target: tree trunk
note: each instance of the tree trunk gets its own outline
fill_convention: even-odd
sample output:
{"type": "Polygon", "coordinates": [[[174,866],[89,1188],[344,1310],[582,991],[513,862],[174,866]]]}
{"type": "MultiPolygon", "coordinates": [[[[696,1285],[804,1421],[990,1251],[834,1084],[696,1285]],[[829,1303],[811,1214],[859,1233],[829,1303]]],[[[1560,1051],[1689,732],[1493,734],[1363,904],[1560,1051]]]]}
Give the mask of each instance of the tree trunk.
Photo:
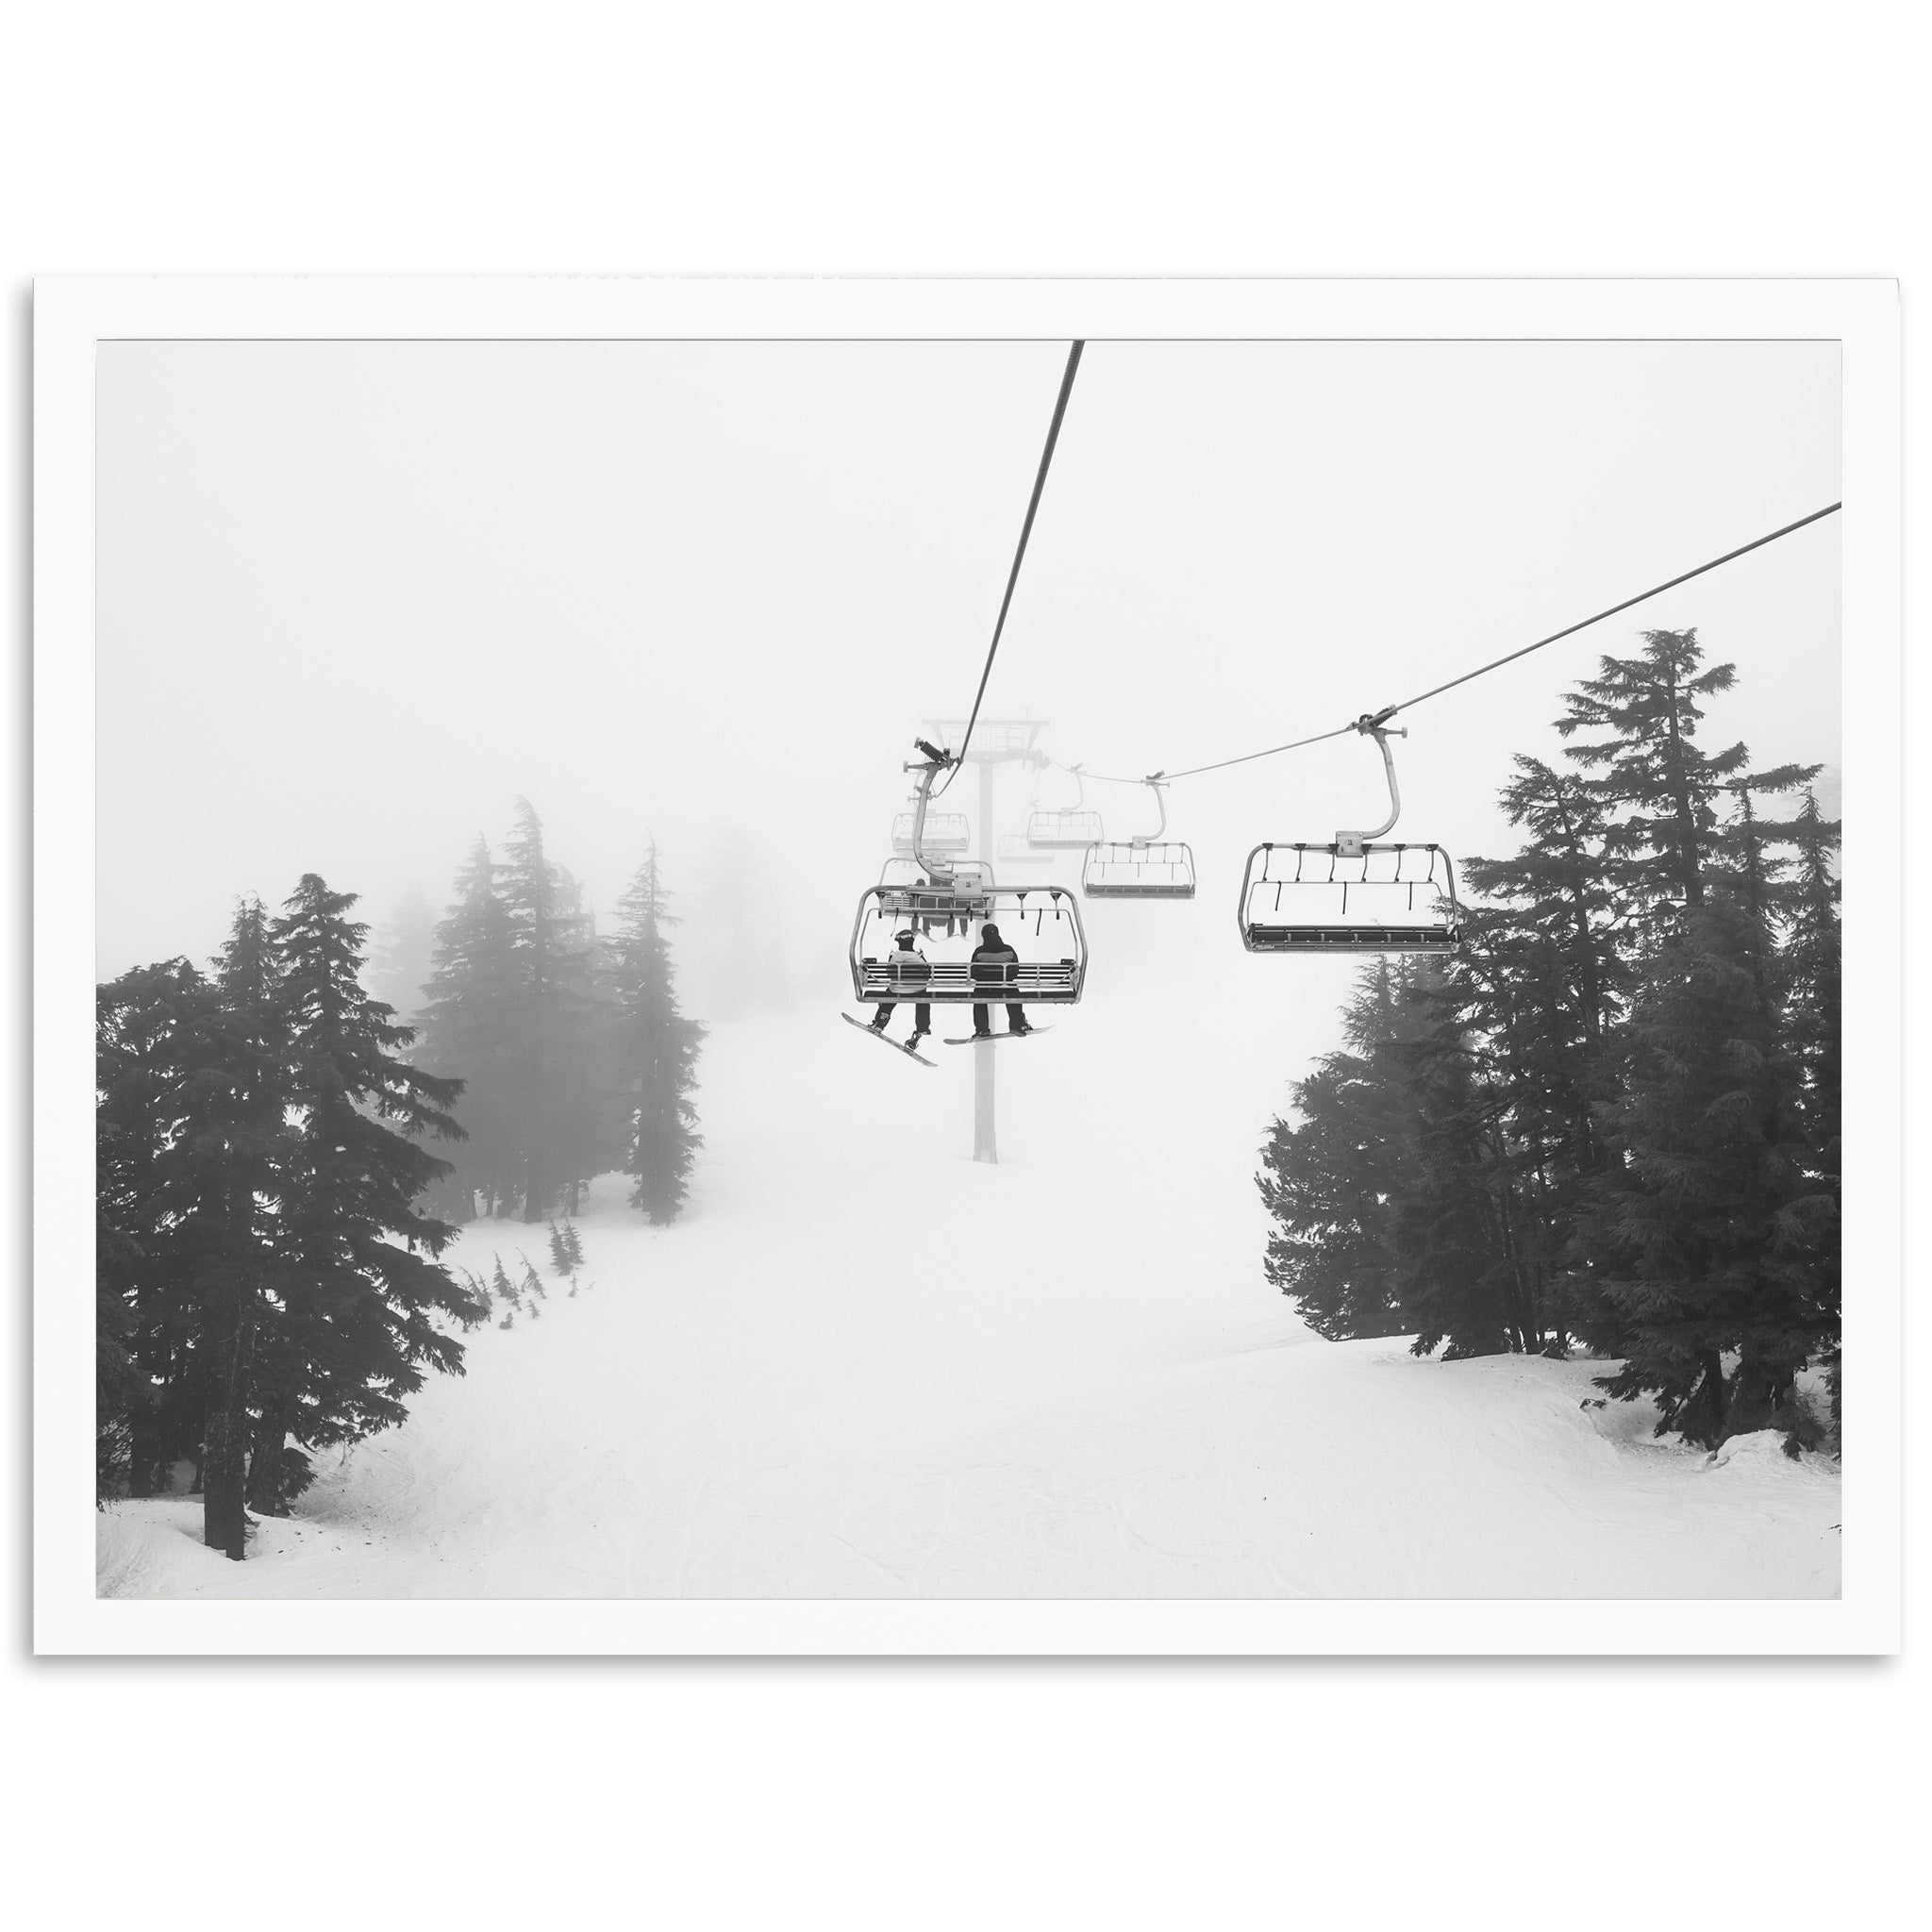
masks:
{"type": "Polygon", "coordinates": [[[244,1510],[243,1419],[229,1408],[211,1411],[207,1422],[204,1461],[204,1541],[208,1547],[222,1550],[232,1561],[245,1558],[246,1520],[244,1510]]]}
{"type": "Polygon", "coordinates": [[[293,1404],[285,1398],[275,1397],[265,1403],[263,1415],[257,1426],[249,1467],[246,1492],[247,1505],[260,1514],[280,1516],[288,1513],[281,1493],[284,1450],[292,1417],[293,1404]]]}
{"type": "Polygon", "coordinates": [[[205,1542],[238,1561],[245,1559],[244,1458],[248,1424],[244,1406],[245,1370],[251,1341],[250,1306],[240,1290],[231,1285],[216,1287],[210,1297],[207,1332],[210,1394],[203,1436],[202,1465],[205,1542]]]}
{"type": "Polygon", "coordinates": [[[128,1488],[129,1498],[147,1498],[158,1493],[159,1474],[163,1459],[159,1426],[152,1411],[136,1412],[130,1423],[130,1450],[128,1488]]]}
{"type": "Polygon", "coordinates": [[[1700,1378],[1691,1392],[1672,1417],[1671,1426],[1686,1440],[1707,1449],[1715,1449],[1724,1438],[1726,1407],[1724,1380],[1721,1359],[1714,1351],[1705,1350],[1699,1353],[1700,1378]]]}

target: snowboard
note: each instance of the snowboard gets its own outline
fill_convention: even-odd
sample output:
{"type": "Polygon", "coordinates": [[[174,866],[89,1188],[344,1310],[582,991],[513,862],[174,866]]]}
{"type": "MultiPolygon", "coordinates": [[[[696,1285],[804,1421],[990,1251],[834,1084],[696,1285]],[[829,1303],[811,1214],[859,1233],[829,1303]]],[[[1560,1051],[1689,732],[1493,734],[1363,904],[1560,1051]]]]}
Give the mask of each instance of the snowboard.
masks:
{"type": "Polygon", "coordinates": [[[881,1042],[929,1068],[936,1068],[937,1064],[929,1060],[910,1047],[889,1038],[883,1032],[868,1024],[852,1018],[849,1014],[841,1013],[841,1017],[848,1024],[880,1041],[881,1042]]]}
{"type": "Polygon", "coordinates": [[[1023,1033],[1015,1033],[1008,1031],[996,1032],[984,1036],[971,1034],[961,1038],[945,1037],[943,1043],[950,1045],[971,1044],[983,1041],[1005,1041],[1036,1036],[1053,1030],[1050,1026],[1032,1025],[1023,1033]]]}

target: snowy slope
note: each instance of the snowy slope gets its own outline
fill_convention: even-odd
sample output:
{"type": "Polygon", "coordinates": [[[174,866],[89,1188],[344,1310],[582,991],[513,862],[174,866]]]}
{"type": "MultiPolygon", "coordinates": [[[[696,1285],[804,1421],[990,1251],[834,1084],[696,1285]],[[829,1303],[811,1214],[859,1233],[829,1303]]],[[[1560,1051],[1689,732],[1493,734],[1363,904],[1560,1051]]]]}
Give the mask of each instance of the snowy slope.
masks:
{"type": "MultiPolygon", "coordinates": [[[[1838,1591],[1838,1483],[1829,1464],[1789,1462],[1768,1439],[1737,1444],[1722,1463],[1650,1441],[1641,1409],[1582,1410],[1595,1365],[1538,1360],[1413,1361],[1401,1342],[1321,1343],[1259,1276],[1265,1224],[1251,1179],[1264,1123],[1325,1035],[1346,974],[1324,962],[1196,980],[1179,1004],[1156,946],[1038,1041],[991,1050],[999,1056],[1001,1165],[971,1162],[973,1048],[939,1049],[932,1073],[852,1034],[831,1002],[714,1029],[699,1098],[708,1141],[689,1213],[670,1230],[645,1229],[607,1178],[581,1224],[592,1290],[572,1301],[555,1281],[540,1319],[472,1335],[467,1375],[431,1381],[404,1426],[334,1457],[291,1522],[264,1524],[244,1565],[202,1549],[194,1501],[121,1504],[102,1516],[100,1590],[106,1595],[335,1596],[1822,1596],[1838,1591]]],[[[473,1269],[543,1257],[542,1230],[492,1223],[467,1231],[453,1258],[473,1269]]]]}

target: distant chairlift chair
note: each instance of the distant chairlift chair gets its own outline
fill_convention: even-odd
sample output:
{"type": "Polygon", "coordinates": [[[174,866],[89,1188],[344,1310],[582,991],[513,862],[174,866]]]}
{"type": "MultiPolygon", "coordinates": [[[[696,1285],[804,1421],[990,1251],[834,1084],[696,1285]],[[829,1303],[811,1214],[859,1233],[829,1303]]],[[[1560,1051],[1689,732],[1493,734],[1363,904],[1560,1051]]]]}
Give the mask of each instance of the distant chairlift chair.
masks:
{"type": "Polygon", "coordinates": [[[1077,766],[1072,769],[1078,787],[1075,806],[1060,808],[1036,809],[1029,814],[1026,830],[1027,844],[1036,851],[1082,850],[1105,841],[1105,826],[1099,813],[1084,807],[1084,781],[1077,766]]]}
{"type": "MultiPolygon", "coordinates": [[[[931,812],[926,815],[921,842],[925,853],[950,856],[964,855],[970,846],[970,823],[966,814],[954,812],[931,812]]],[[[914,856],[915,811],[898,813],[892,823],[892,849],[895,855],[907,857],[914,856]]]]}
{"type": "Polygon", "coordinates": [[[1083,868],[1082,888],[1087,898],[1191,900],[1195,896],[1196,877],[1191,850],[1185,842],[1165,841],[1164,778],[1157,773],[1144,781],[1154,792],[1159,808],[1159,821],[1153,834],[1122,842],[1096,842],[1088,849],[1083,868]]]}
{"type": "Polygon", "coordinates": [[[1357,719],[1355,729],[1378,742],[1389,785],[1391,810],[1385,824],[1370,832],[1338,831],[1332,843],[1262,843],[1250,852],[1244,872],[1238,915],[1243,945],[1249,952],[1281,954],[1452,953],[1460,941],[1460,914],[1450,855],[1437,843],[1376,843],[1400,817],[1400,799],[1389,741],[1386,712],[1357,719]]]}

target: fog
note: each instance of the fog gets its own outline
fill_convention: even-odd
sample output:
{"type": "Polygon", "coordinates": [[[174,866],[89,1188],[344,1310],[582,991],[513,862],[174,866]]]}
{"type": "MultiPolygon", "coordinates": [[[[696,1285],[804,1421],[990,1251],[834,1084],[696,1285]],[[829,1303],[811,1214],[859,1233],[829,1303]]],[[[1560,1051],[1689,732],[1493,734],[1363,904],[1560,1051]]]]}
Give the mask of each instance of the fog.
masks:
{"type": "MultiPolygon", "coordinates": [[[[502,840],[519,793],[606,916],[654,833],[671,887],[691,908],[718,842],[742,832],[764,860],[745,909],[800,991],[836,996],[856,899],[878,876],[917,729],[970,708],[1066,355],[1065,343],[124,343],[100,349],[98,972],[218,945],[238,892],[277,902],[313,870],[379,920],[414,881],[439,908],[471,842],[502,840]]],[[[1084,358],[984,711],[1052,722],[1041,742],[1061,762],[1127,775],[1233,757],[1392,704],[1823,506],[1839,495],[1839,356],[1832,343],[1094,343],[1084,358]]],[[[1650,627],[1698,626],[1710,661],[1735,660],[1740,687],[1709,708],[1707,742],[1745,739],[1759,763],[1840,761],[1839,530],[1834,518],[1402,716],[1400,837],[1494,854],[1511,843],[1493,802],[1517,750],[1555,757],[1562,691],[1650,627]]],[[[1169,830],[1195,845],[1201,896],[1190,906],[1091,908],[1096,977],[1114,961],[1155,992],[1166,972],[1239,957],[1233,905],[1247,848],[1379,822],[1386,808],[1374,747],[1353,737],[1174,786],[1169,830]]],[[[1072,804],[1073,779],[1007,767],[996,783],[999,828],[1018,828],[1027,803],[1072,804]]],[[[1121,836],[1152,825],[1148,794],[1097,785],[1086,794],[1121,836]]],[[[978,815],[970,771],[944,803],[978,815]]]]}

